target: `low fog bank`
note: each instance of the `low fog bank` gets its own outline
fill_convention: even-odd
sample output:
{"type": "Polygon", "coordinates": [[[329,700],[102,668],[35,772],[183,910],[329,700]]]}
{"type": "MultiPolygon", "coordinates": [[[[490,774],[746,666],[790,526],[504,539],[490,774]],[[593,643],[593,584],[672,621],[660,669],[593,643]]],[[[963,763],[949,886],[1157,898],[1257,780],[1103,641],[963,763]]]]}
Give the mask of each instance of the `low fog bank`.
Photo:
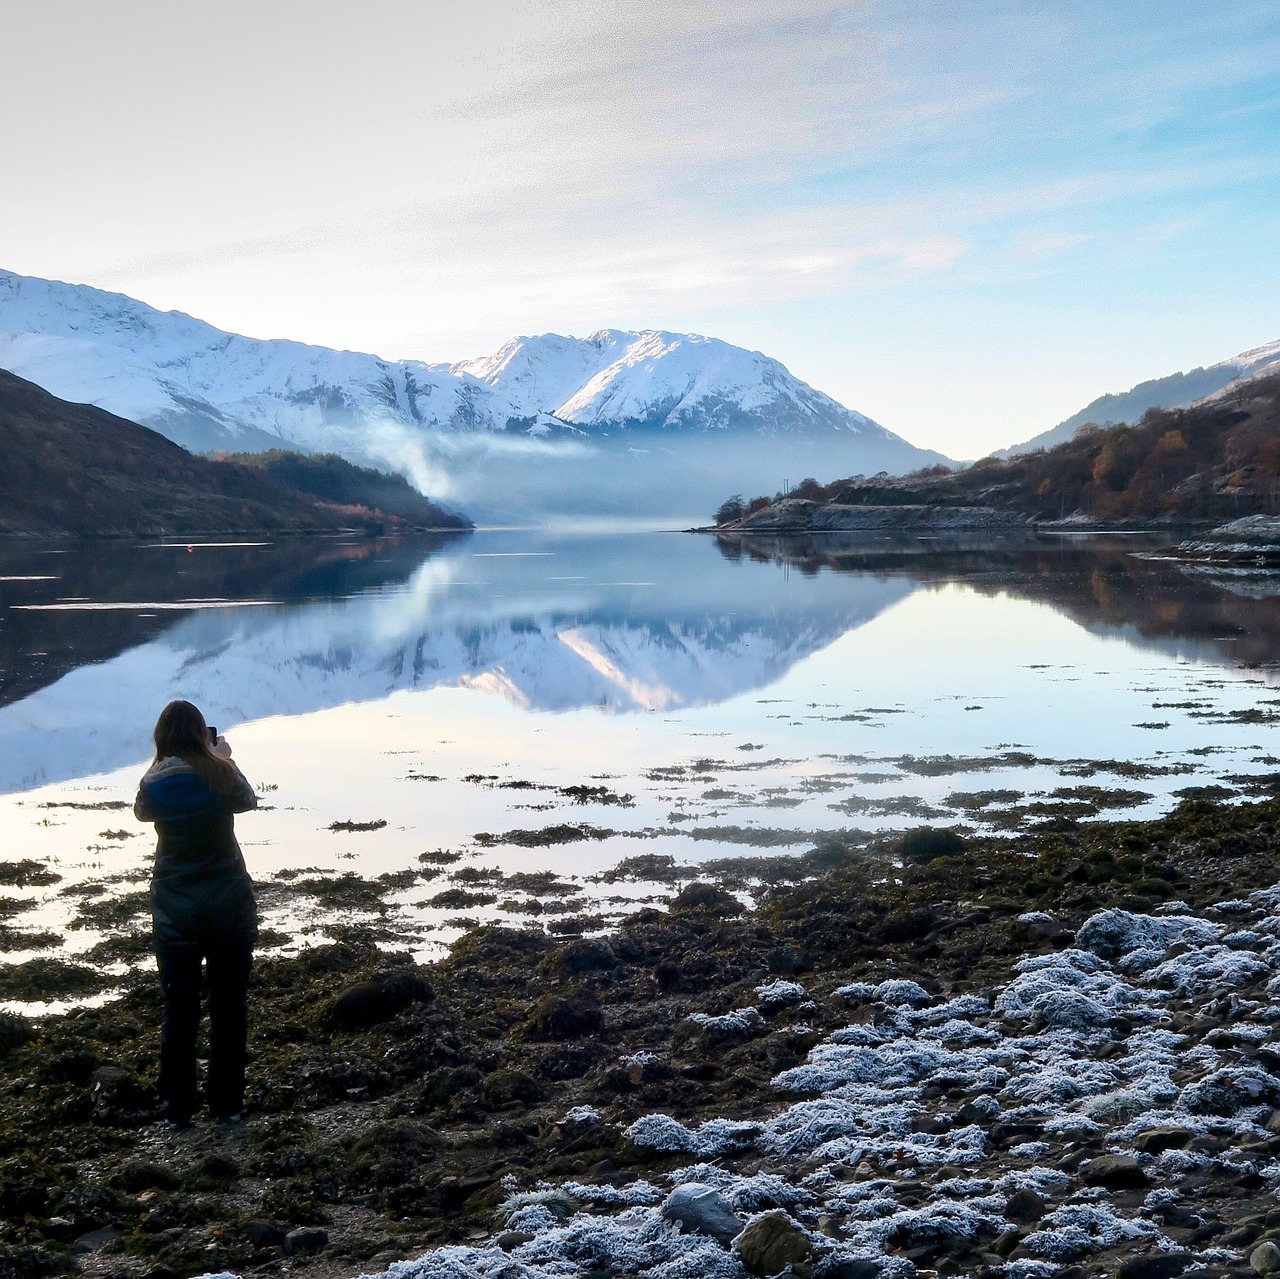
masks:
{"type": "Polygon", "coordinates": [[[663,521],[710,523],[718,506],[730,495],[772,495],[810,475],[823,481],[892,468],[893,456],[859,437],[841,436],[819,439],[717,434],[669,439],[641,433],[592,440],[571,438],[545,441],[523,436],[473,434],[413,436],[405,430],[365,438],[366,456],[378,465],[398,470],[426,495],[483,524],[607,517],[663,521]]]}

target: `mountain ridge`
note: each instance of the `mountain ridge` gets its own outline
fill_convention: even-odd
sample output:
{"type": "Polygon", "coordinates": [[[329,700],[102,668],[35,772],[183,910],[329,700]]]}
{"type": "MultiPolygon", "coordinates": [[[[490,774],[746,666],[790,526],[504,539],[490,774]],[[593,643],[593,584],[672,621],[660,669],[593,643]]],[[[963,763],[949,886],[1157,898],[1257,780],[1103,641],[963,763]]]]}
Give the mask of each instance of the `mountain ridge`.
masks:
{"type": "Polygon", "coordinates": [[[1187,408],[1231,391],[1236,385],[1280,371],[1280,339],[1251,349],[1216,363],[1143,381],[1122,392],[1103,394],[1055,426],[1023,442],[995,452],[992,456],[1006,458],[1043,448],[1050,448],[1071,438],[1079,427],[1087,423],[1101,427],[1138,422],[1147,410],[1187,408]]]}

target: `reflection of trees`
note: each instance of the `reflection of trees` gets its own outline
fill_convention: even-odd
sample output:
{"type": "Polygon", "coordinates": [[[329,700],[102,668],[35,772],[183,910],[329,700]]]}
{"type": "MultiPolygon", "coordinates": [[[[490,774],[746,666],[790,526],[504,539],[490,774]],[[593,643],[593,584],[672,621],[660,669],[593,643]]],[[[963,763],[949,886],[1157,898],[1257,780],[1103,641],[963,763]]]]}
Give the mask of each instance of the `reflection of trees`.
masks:
{"type": "MultiPolygon", "coordinates": [[[[9,543],[0,548],[0,576],[56,575],[57,581],[6,588],[5,604],[48,603],[72,598],[100,602],[262,598],[288,603],[344,596],[407,580],[423,559],[459,536],[451,533],[398,538],[287,537],[262,545],[184,547],[132,541],[38,545],[9,543]]],[[[31,611],[6,607],[0,632],[0,706],[22,699],[79,666],[106,660],[169,631],[185,617],[182,612],[145,610],[31,611]]]]}
{"type": "MultiPolygon", "coordinates": [[[[1227,588],[1202,574],[1188,574],[1177,561],[1151,557],[1158,545],[1154,540],[1070,539],[1039,537],[992,539],[977,534],[923,542],[853,534],[749,536],[718,539],[757,561],[784,563],[807,572],[825,571],[909,578],[923,584],[960,583],[986,594],[1008,593],[1056,608],[1084,627],[1126,628],[1148,641],[1188,641],[1205,644],[1235,664],[1267,664],[1280,661],[1280,596],[1255,597],[1227,588]]],[[[732,558],[730,547],[722,544],[721,553],[732,558]]]]}

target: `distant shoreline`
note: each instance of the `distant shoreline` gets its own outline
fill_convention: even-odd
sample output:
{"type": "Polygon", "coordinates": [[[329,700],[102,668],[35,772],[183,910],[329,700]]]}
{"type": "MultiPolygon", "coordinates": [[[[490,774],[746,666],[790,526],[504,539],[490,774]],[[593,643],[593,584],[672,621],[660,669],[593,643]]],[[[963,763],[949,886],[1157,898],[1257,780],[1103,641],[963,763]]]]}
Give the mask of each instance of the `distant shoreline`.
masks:
{"type": "Polygon", "coordinates": [[[369,540],[387,537],[403,537],[421,534],[469,534],[476,531],[475,526],[467,524],[376,528],[364,527],[308,529],[304,528],[237,528],[168,530],[155,532],[109,530],[87,533],[40,530],[0,530],[0,542],[58,541],[63,542],[95,542],[118,541],[161,543],[170,540],[177,544],[195,539],[260,537],[265,538],[295,537],[369,540]]]}
{"type": "Polygon", "coordinates": [[[740,520],[691,528],[688,532],[722,536],[783,535],[815,535],[828,533],[945,531],[1080,534],[1125,532],[1137,534],[1173,534],[1202,532],[1216,527],[1222,522],[1214,519],[1141,520],[1092,520],[1080,517],[1048,521],[992,507],[938,506],[925,504],[859,505],[820,504],[800,499],[785,499],[740,520]]]}

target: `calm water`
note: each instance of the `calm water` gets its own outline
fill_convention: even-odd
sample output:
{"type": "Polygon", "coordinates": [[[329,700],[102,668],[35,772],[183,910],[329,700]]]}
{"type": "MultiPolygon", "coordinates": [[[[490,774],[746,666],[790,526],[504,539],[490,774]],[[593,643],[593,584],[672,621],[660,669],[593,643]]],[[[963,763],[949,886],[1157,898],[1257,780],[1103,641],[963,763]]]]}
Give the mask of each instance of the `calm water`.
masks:
{"type": "MultiPolygon", "coordinates": [[[[1272,578],[1194,574],[1157,555],[1158,542],[1055,538],[991,546],[879,541],[734,545],[677,533],[562,534],[516,531],[434,540],[0,548],[0,831],[6,858],[45,862],[63,878],[51,887],[4,890],[38,902],[15,923],[63,936],[58,953],[73,959],[103,935],[83,908],[87,880],[125,894],[144,884],[152,837],[128,812],[157,709],[172,696],[190,697],[224,730],[270,808],[239,819],[242,842],[275,928],[295,939],[322,936],[340,919],[376,916],[403,941],[426,953],[474,919],[549,920],[570,909],[612,914],[668,891],[643,874],[598,877],[628,858],[659,856],[683,865],[746,854],[798,854],[828,832],[850,837],[929,822],[1011,830],[1020,821],[1161,812],[1190,787],[1241,788],[1274,770],[1280,607],[1272,578]],[[383,914],[352,913],[314,891],[317,880],[349,872],[387,876],[383,914]]],[[[37,953],[10,938],[10,962],[37,953]]]]}

